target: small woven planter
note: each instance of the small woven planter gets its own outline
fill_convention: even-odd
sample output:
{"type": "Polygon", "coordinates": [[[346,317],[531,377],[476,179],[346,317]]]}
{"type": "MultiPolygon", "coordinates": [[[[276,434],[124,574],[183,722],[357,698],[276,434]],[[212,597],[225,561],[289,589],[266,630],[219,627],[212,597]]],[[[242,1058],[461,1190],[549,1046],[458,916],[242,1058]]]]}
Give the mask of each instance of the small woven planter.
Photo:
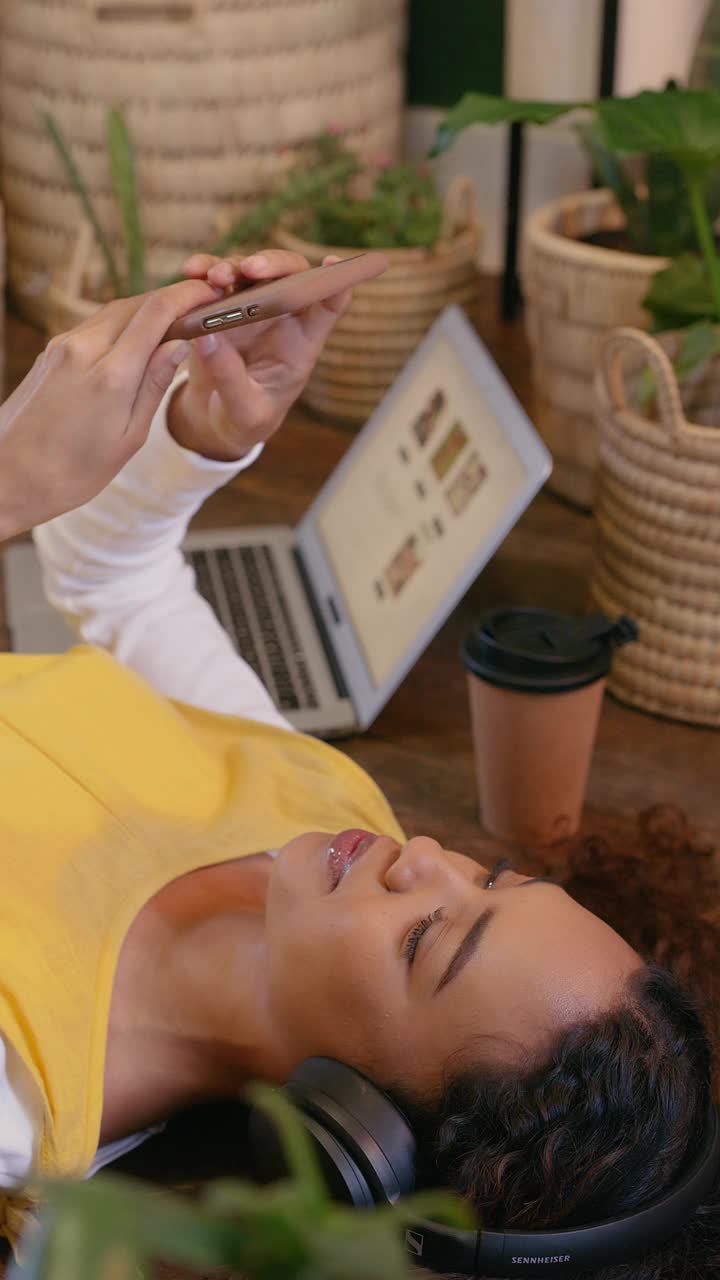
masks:
{"type": "Polygon", "coordinates": [[[402,117],[405,0],[173,0],[0,0],[0,184],[6,208],[10,279],[22,314],[39,325],[46,321],[47,282],[53,269],[67,262],[78,227],[79,206],[38,113],[44,109],[55,114],[95,202],[101,222],[119,249],[122,239],[106,153],[107,114],[110,107],[123,106],[137,156],[150,279],[162,279],[177,272],[186,255],[211,243],[218,220],[242,215],[276,186],[308,141],[333,124],[342,129],[350,145],[370,160],[380,153],[397,154],[402,117]]]}
{"type": "Polygon", "coordinates": [[[673,719],[720,727],[720,359],[715,358],[699,368],[680,392],[670,360],[677,348],[677,335],[663,335],[662,346],[643,331],[627,328],[615,331],[604,343],[596,383],[596,401],[601,457],[596,507],[597,541],[591,587],[594,603],[611,614],[628,613],[638,622],[639,641],[616,654],[609,682],[611,691],[628,703],[673,719]],[[637,386],[640,373],[649,363],[656,385],[657,420],[652,420],[637,408],[637,386]]]}
{"type": "MultiPolygon", "coordinates": [[[[461,176],[452,183],[447,193],[441,238],[432,249],[402,248],[384,250],[392,264],[382,277],[356,287],[350,309],[340,318],[319,358],[313,374],[303,394],[303,401],[313,410],[351,424],[364,424],[440,311],[450,303],[458,303],[472,312],[477,302],[480,235],[473,184],[461,176]]],[[[284,225],[275,229],[274,240],[279,245],[303,254],[314,267],[329,253],[345,257],[359,253],[358,249],[305,242],[284,225]]]]}
{"type": "Polygon", "coordinates": [[[623,228],[623,214],[608,190],[596,190],[562,198],[541,208],[528,219],[524,228],[522,275],[527,329],[533,359],[534,421],[554,457],[554,469],[547,487],[585,509],[592,508],[598,457],[597,435],[592,416],[592,387],[600,339],[607,330],[623,324],[646,328],[649,318],[642,305],[653,276],[668,263],[664,258],[629,253],[582,243],[582,237],[623,228]]]}

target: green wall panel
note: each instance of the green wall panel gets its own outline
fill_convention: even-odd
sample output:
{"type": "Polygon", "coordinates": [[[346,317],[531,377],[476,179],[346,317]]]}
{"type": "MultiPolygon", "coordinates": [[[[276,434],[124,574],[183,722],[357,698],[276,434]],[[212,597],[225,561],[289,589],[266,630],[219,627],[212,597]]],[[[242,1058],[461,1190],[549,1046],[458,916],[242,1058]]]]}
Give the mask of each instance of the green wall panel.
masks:
{"type": "Polygon", "coordinates": [[[503,66],[503,20],[504,0],[410,0],[409,39],[407,53],[407,71],[408,101],[415,104],[444,106],[452,104],[466,89],[495,93],[502,92],[503,66]]]}

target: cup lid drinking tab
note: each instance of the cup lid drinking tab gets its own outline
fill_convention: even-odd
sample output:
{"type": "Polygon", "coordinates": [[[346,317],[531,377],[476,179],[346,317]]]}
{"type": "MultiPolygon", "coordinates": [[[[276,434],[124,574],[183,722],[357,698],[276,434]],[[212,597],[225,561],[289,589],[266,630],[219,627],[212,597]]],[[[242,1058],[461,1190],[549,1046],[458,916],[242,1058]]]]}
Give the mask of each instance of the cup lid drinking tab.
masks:
{"type": "Polygon", "coordinates": [[[608,675],[614,648],[637,639],[637,627],[629,617],[623,615],[614,622],[601,612],[581,617],[541,608],[515,608],[494,609],[482,615],[466,639],[462,652],[463,663],[472,674],[497,686],[535,693],[556,693],[580,688],[608,675]]]}

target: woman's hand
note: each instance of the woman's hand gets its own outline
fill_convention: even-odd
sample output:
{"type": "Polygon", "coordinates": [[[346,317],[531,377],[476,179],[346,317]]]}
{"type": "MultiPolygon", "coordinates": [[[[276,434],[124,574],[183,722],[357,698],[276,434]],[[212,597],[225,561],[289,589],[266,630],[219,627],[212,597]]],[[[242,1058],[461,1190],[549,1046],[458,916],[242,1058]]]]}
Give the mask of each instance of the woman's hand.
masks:
{"type": "Polygon", "coordinates": [[[187,343],[159,344],[170,323],[191,310],[223,295],[206,281],[188,280],[150,294],[111,302],[73,330],[51,340],[19,387],[0,408],[0,539],[7,538],[91,500],[106,485],[145,442],[153,416],[181,361],[187,354],[187,343]]]}
{"type": "MultiPolygon", "coordinates": [[[[171,433],[182,446],[219,461],[237,461],[257,443],[267,441],[281,424],[290,406],[302,391],[331,329],[350,301],[350,290],[292,315],[205,336],[191,343],[190,380],[176,393],[170,405],[168,421],[171,433]]],[[[208,283],[235,291],[244,286],[283,277],[309,268],[306,258],[286,250],[272,249],[251,256],[220,259],[204,254],[193,255],[183,267],[188,276],[207,279],[208,283]]]]}

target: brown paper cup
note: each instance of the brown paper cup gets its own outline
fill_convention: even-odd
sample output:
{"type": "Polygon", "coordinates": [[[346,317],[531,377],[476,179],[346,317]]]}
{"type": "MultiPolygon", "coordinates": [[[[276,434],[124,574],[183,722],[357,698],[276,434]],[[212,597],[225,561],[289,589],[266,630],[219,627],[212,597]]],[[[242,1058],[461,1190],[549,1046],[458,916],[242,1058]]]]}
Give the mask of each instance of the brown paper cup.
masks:
{"type": "Polygon", "coordinates": [[[489,833],[505,839],[528,844],[549,844],[574,834],[579,826],[606,681],[605,677],[573,690],[556,693],[527,692],[500,687],[468,673],[468,682],[481,824],[489,833]]]}

